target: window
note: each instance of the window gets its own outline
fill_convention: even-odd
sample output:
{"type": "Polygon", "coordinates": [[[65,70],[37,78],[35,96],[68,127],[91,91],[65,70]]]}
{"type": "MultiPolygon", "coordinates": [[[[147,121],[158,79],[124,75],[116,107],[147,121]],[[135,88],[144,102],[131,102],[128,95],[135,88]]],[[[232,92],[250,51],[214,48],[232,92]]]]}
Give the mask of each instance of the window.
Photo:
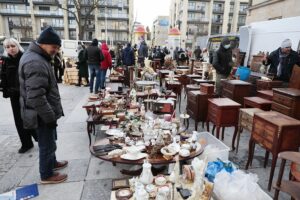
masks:
{"type": "Polygon", "coordinates": [[[239,16],[238,21],[239,26],[240,25],[244,25],[246,20],[246,16],[239,16]]]}
{"type": "Polygon", "coordinates": [[[230,4],[230,13],[233,13],[234,11],[234,4],[230,4]]]}
{"type": "Polygon", "coordinates": [[[221,26],[217,25],[212,25],[211,33],[214,34],[221,34],[221,26]]]}
{"type": "Polygon", "coordinates": [[[188,19],[191,20],[195,19],[195,13],[188,13],[188,19]]]}
{"type": "Polygon", "coordinates": [[[69,33],[69,38],[73,40],[77,39],[76,38],[76,31],[74,30],[70,30],[69,33]]]}
{"type": "Polygon", "coordinates": [[[196,8],[196,3],[194,2],[189,2],[189,9],[191,10],[195,10],[196,8]]]}
{"type": "Polygon", "coordinates": [[[240,4],[240,8],[239,11],[244,13],[247,12],[248,6],[248,4],[240,4]]]}
{"type": "Polygon", "coordinates": [[[41,6],[40,5],[39,10],[44,11],[50,11],[50,7],[47,7],[41,6]]]}
{"type": "Polygon", "coordinates": [[[230,24],[232,24],[233,18],[232,14],[231,16],[230,14],[228,22],[230,24]]]}

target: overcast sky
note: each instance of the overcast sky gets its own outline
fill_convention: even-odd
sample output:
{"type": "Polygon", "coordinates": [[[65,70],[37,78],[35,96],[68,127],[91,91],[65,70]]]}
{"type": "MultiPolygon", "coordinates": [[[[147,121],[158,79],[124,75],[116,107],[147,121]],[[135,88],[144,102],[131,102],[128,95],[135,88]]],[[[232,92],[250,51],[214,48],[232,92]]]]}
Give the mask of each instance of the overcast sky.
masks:
{"type": "Polygon", "coordinates": [[[170,0],[134,0],[134,20],[135,20],[142,23],[143,25],[147,26],[151,29],[154,19],[158,16],[168,16],[169,14],[170,0]]]}

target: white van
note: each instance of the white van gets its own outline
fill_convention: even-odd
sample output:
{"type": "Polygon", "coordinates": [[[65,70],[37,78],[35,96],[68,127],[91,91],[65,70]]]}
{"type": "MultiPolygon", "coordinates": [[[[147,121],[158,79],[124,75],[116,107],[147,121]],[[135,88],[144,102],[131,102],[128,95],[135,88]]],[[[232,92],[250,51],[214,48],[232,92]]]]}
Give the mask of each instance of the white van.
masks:
{"type": "Polygon", "coordinates": [[[80,41],[76,40],[62,40],[61,50],[64,58],[77,58],[77,49],[79,43],[80,45],[80,41]]]}
{"type": "MultiPolygon", "coordinates": [[[[64,58],[71,58],[76,59],[77,57],[77,49],[78,45],[83,45],[87,47],[88,46],[91,44],[91,41],[74,40],[64,40],[63,38],[62,42],[61,49],[64,58]]],[[[101,42],[99,42],[99,45],[101,45],[101,42]]]]}

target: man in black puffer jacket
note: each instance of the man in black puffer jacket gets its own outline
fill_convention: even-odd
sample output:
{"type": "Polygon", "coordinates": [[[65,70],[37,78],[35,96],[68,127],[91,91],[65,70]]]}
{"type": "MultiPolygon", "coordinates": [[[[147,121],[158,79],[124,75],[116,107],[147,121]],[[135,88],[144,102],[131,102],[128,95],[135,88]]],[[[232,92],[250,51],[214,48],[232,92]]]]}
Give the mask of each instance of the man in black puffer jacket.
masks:
{"type": "Polygon", "coordinates": [[[216,70],[216,91],[217,95],[221,96],[222,89],[221,84],[221,79],[227,79],[232,69],[233,64],[232,57],[232,51],[231,47],[230,49],[231,45],[229,40],[226,36],[222,41],[220,46],[218,50],[213,53],[213,59],[212,64],[213,66],[216,70]]]}
{"type": "Polygon", "coordinates": [[[67,161],[57,161],[55,155],[56,147],[56,143],[55,141],[57,137],[56,133],[57,121],[63,114],[62,105],[57,83],[51,62],[61,45],[61,41],[59,37],[52,27],[47,27],[41,34],[37,41],[31,43],[28,49],[21,58],[19,65],[20,96],[21,114],[23,121],[24,128],[31,129],[36,129],[38,135],[39,155],[39,167],[42,184],[57,183],[63,182],[67,179],[67,175],[54,172],[56,170],[66,167],[68,163],[67,161]]]}

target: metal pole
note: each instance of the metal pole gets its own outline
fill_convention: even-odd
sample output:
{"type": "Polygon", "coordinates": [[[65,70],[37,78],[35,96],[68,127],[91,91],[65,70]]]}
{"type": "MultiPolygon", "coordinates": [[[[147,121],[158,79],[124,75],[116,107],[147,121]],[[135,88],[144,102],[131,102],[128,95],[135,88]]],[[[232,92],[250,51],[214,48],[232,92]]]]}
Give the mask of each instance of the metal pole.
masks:
{"type": "Polygon", "coordinates": [[[105,7],[105,35],[106,45],[107,43],[107,7],[105,7]]]}

